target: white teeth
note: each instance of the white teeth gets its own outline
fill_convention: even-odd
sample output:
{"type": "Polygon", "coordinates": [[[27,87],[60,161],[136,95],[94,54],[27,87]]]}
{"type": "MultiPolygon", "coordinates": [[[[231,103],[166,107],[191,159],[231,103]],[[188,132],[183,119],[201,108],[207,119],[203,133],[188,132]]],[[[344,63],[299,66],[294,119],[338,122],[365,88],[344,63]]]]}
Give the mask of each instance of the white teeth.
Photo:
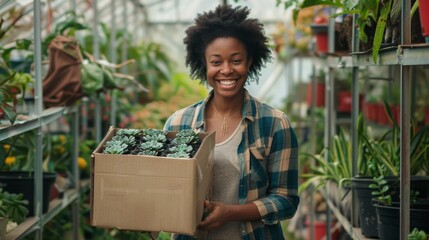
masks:
{"type": "Polygon", "coordinates": [[[223,85],[231,85],[235,83],[235,81],[221,81],[219,82],[223,85]]]}

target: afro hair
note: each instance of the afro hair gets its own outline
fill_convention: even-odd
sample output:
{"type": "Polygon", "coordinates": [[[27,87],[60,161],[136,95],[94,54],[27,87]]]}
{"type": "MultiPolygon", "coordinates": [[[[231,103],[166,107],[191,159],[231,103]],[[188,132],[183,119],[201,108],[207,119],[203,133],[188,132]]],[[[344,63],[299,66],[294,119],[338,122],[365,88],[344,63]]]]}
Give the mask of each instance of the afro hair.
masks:
{"type": "Polygon", "coordinates": [[[206,47],[214,40],[220,37],[234,37],[244,44],[246,49],[248,58],[253,60],[248,73],[248,81],[256,80],[258,83],[259,76],[259,72],[266,62],[271,60],[271,51],[267,45],[268,39],[265,35],[263,25],[256,19],[252,18],[248,18],[250,11],[247,7],[233,7],[230,5],[220,5],[213,11],[205,12],[196,16],[194,25],[190,26],[185,32],[187,36],[183,39],[186,47],[186,66],[190,68],[190,74],[193,79],[199,79],[203,85],[207,80],[206,78],[205,51],[206,47]]]}

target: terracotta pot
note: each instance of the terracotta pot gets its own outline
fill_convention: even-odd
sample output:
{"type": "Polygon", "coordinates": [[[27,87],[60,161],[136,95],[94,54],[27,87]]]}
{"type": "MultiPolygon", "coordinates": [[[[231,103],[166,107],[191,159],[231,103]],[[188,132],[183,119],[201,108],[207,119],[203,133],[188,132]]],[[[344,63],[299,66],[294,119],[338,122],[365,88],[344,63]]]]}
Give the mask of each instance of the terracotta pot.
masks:
{"type": "MultiPolygon", "coordinates": [[[[316,83],[316,87],[315,106],[313,107],[321,107],[325,106],[325,84],[323,83],[316,83]]],[[[312,95],[313,93],[312,88],[312,84],[309,84],[307,87],[307,102],[308,106],[312,106],[312,101],[313,97],[312,95]]]]}
{"type": "Polygon", "coordinates": [[[366,115],[367,120],[371,121],[376,122],[377,115],[376,117],[377,107],[375,103],[373,103],[365,102],[364,107],[365,117],[366,115]]]}
{"type": "Polygon", "coordinates": [[[429,9],[429,1],[427,0],[419,0],[419,8],[420,22],[422,31],[422,35],[426,37],[429,37],[429,13],[428,15],[429,9]]]}
{"type": "Polygon", "coordinates": [[[352,93],[349,91],[340,91],[338,94],[338,106],[337,108],[338,112],[351,112],[352,104],[352,93]]]}
{"type": "Polygon", "coordinates": [[[381,125],[388,125],[389,123],[389,119],[383,103],[376,103],[376,122],[381,125]]]}
{"type": "Polygon", "coordinates": [[[314,37],[315,35],[316,41],[316,52],[318,52],[320,54],[324,54],[328,52],[328,25],[326,24],[312,24],[311,27],[314,37]]]}

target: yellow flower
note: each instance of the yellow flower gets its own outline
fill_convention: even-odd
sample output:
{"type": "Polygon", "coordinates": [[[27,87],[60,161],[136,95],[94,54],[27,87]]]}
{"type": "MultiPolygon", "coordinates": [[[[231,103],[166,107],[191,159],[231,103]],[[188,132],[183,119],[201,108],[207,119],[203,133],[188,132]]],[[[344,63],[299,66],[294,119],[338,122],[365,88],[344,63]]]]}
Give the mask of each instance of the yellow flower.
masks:
{"type": "Polygon", "coordinates": [[[5,159],[5,164],[10,166],[14,164],[15,164],[16,160],[16,157],[12,156],[10,156],[5,159]]]}
{"type": "Polygon", "coordinates": [[[5,151],[8,151],[9,150],[11,146],[8,144],[4,144],[3,147],[5,151]]]}
{"type": "Polygon", "coordinates": [[[85,159],[81,157],[78,157],[78,165],[80,169],[85,169],[87,166],[88,165],[85,159]]]}
{"type": "Polygon", "coordinates": [[[64,144],[65,142],[66,144],[66,139],[65,135],[60,135],[59,137],[59,141],[64,144]]]}

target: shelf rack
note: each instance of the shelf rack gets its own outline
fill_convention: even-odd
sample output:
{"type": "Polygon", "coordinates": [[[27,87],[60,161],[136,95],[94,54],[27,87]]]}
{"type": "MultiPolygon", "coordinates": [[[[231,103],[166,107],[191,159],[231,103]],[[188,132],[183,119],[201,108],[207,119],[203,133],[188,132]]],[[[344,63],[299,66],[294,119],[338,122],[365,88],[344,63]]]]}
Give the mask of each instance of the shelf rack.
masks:
{"type": "MultiPolygon", "coordinates": [[[[401,159],[400,174],[401,183],[400,187],[403,194],[401,195],[400,220],[400,239],[405,240],[408,236],[408,231],[410,224],[410,218],[409,214],[410,210],[410,167],[409,163],[410,153],[410,133],[411,81],[411,67],[419,65],[429,65],[429,44],[411,44],[410,5],[410,1],[402,0],[401,3],[402,16],[401,23],[401,43],[396,46],[391,46],[380,50],[378,57],[377,62],[373,61],[372,52],[357,52],[357,39],[356,29],[353,30],[353,50],[351,56],[343,57],[327,56],[327,63],[329,70],[328,82],[326,91],[327,95],[327,115],[332,114],[332,109],[330,105],[333,100],[333,91],[329,90],[333,87],[332,73],[334,68],[343,67],[351,67],[353,72],[352,91],[352,114],[351,118],[352,126],[351,130],[352,134],[353,174],[357,174],[357,133],[355,128],[359,111],[358,98],[359,90],[358,85],[357,74],[359,67],[376,66],[394,66],[400,68],[401,74],[400,78],[401,88],[400,113],[401,121],[400,145],[401,149],[400,158],[401,159]]],[[[357,216],[356,195],[352,192],[352,218],[350,222],[342,215],[329,199],[327,201],[329,208],[353,239],[367,239],[360,234],[360,230],[356,228],[357,224],[357,216]]],[[[325,135],[329,139],[325,139],[325,146],[329,146],[332,138],[332,130],[336,124],[335,119],[331,117],[327,117],[327,126],[325,129],[325,135]]],[[[330,24],[330,45],[329,52],[333,52],[333,28],[330,24]]],[[[329,223],[327,227],[329,231],[329,223]]]]}
{"type": "MultiPolygon", "coordinates": [[[[88,99],[84,98],[82,101],[82,106],[64,107],[56,107],[47,109],[43,109],[42,102],[43,97],[42,88],[41,43],[42,35],[45,30],[42,25],[46,19],[42,13],[43,3],[41,0],[35,0],[22,6],[15,0],[3,0],[0,4],[0,15],[2,15],[14,7],[23,7],[25,15],[33,17],[33,31],[28,38],[33,38],[34,44],[35,107],[35,114],[25,120],[18,120],[13,125],[1,123],[0,128],[0,141],[33,130],[37,131],[36,138],[35,175],[34,187],[36,202],[39,206],[43,199],[41,195],[42,185],[42,137],[42,128],[48,124],[55,122],[65,115],[71,117],[71,129],[70,133],[73,137],[72,167],[71,171],[73,188],[66,191],[62,199],[57,199],[51,202],[49,210],[46,214],[42,214],[40,210],[36,211],[35,216],[29,218],[6,235],[6,239],[19,239],[35,232],[36,239],[43,239],[43,234],[42,227],[60,212],[68,206],[72,206],[72,224],[73,226],[72,239],[78,239],[79,218],[80,214],[79,204],[81,191],[88,189],[88,183],[76,184],[80,182],[77,162],[79,137],[79,127],[81,123],[83,129],[82,133],[86,133],[87,121],[87,117],[84,111],[87,111],[88,99]],[[80,112],[84,113],[80,117],[80,112]]],[[[139,10],[145,11],[138,1],[130,0],[121,0],[119,5],[114,3],[118,0],[102,1],[92,0],[92,11],[85,11],[90,20],[94,26],[94,56],[98,57],[100,49],[97,37],[98,35],[97,29],[100,18],[104,18],[110,14],[111,16],[112,36],[116,35],[116,26],[126,28],[134,25],[138,26],[139,10]],[[133,14],[134,18],[133,24],[129,24],[128,18],[130,17],[127,8],[134,9],[133,14]],[[124,24],[119,25],[116,21],[115,15],[120,12],[122,15],[124,24]],[[106,13],[107,9],[111,12],[106,13]]],[[[59,12],[58,17],[53,21],[60,21],[64,16],[65,11],[70,10],[77,10],[77,12],[88,8],[84,1],[69,0],[61,0],[51,5],[55,10],[59,12]]],[[[95,134],[97,139],[101,138],[101,119],[99,99],[96,99],[96,106],[97,110],[94,115],[96,119],[95,125],[95,134]]],[[[116,52],[112,51],[111,62],[117,62],[116,52]]],[[[127,59],[126,50],[124,47],[121,59],[127,59]]],[[[115,115],[115,106],[112,105],[112,111],[111,115],[113,120],[115,115]]],[[[113,37],[112,46],[116,45],[116,39],[113,37]]],[[[112,120],[113,125],[117,123],[112,120]]]]}

